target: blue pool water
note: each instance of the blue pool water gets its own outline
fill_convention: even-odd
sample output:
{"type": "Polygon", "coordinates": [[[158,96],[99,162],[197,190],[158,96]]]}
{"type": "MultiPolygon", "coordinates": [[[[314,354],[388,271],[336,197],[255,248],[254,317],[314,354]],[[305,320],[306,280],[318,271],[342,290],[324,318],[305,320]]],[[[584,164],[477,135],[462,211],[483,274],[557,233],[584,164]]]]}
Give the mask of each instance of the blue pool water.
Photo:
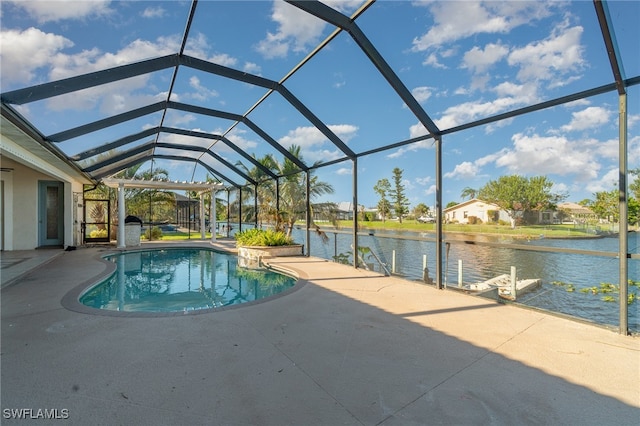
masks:
{"type": "Polygon", "coordinates": [[[294,286],[297,279],[270,271],[239,268],[236,256],[205,249],[192,249],[170,249],[130,252],[107,256],[106,259],[116,263],[116,272],[106,280],[93,287],[81,296],[80,302],[85,305],[104,310],[141,312],[175,312],[217,308],[259,300],[277,294],[294,286]]]}

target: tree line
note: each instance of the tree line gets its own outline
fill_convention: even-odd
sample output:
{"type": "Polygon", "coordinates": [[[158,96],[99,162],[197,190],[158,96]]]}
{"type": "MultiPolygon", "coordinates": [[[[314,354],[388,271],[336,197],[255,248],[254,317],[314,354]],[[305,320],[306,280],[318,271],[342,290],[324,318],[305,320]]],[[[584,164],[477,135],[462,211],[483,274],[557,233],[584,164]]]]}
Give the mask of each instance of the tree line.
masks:
{"type": "MultiPolygon", "coordinates": [[[[545,176],[539,176],[527,177],[515,174],[503,176],[489,181],[479,189],[465,187],[460,194],[462,199],[472,199],[477,198],[500,207],[509,217],[512,226],[515,226],[516,219],[527,212],[536,212],[556,210],[559,204],[568,198],[568,193],[559,191],[553,191],[554,182],[545,176]]],[[[402,181],[403,170],[396,167],[393,171],[393,185],[385,178],[378,180],[373,189],[379,196],[377,207],[379,215],[383,221],[391,214],[395,214],[400,222],[409,213],[409,204],[402,181]]],[[[577,203],[591,209],[598,218],[614,222],[619,222],[619,190],[614,188],[609,191],[601,191],[594,193],[594,199],[585,199],[577,203]]],[[[628,220],[631,225],[640,222],[640,167],[629,171],[631,182],[628,186],[628,220]]],[[[411,211],[416,217],[430,214],[429,209],[424,203],[420,203],[411,211]]],[[[445,208],[456,206],[459,202],[449,202],[445,208]]]]}

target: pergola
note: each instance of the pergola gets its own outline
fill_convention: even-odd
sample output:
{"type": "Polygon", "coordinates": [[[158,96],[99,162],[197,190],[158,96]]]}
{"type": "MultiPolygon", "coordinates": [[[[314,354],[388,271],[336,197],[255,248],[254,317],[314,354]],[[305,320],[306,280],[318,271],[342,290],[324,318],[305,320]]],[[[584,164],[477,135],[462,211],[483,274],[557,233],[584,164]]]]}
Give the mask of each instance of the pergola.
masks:
{"type": "Polygon", "coordinates": [[[175,190],[199,191],[200,199],[200,221],[201,237],[204,241],[206,237],[206,232],[204,208],[204,196],[207,191],[211,193],[210,219],[211,242],[216,242],[216,235],[215,196],[216,192],[224,188],[224,184],[218,183],[188,182],[156,181],[149,180],[110,178],[103,178],[102,182],[109,187],[118,189],[118,224],[117,247],[122,248],[126,247],[125,240],[125,227],[123,226],[125,222],[125,200],[124,189],[129,188],[149,188],[175,190]]]}
{"type": "MultiPolygon", "coordinates": [[[[295,165],[300,173],[306,174],[306,237],[309,241],[310,206],[309,175],[313,170],[345,162],[350,164],[353,202],[353,252],[358,251],[358,160],[362,157],[430,140],[435,148],[436,273],[435,282],[440,289],[443,285],[443,253],[442,196],[443,187],[442,154],[443,139],[448,135],[562,105],[606,93],[616,92],[619,100],[619,140],[620,244],[619,248],[621,329],[627,329],[626,292],[628,251],[626,233],[628,223],[627,208],[627,89],[640,83],[640,74],[629,78],[624,75],[610,17],[605,2],[593,0],[594,12],[611,69],[611,80],[606,84],[443,129],[437,125],[378,48],[358,23],[375,2],[368,0],[349,16],[319,1],[286,0],[289,4],[331,26],[333,31],[281,78],[277,80],[185,54],[185,49],[198,9],[198,0],[192,0],[180,47],[175,53],[3,93],[1,97],[1,115],[26,132],[32,138],[92,180],[118,188],[119,200],[119,223],[124,223],[124,188],[132,187],[195,190],[213,193],[225,188],[241,189],[247,186],[257,187],[267,179],[276,181],[276,193],[283,175],[278,175],[258,161],[252,153],[229,138],[230,132],[241,124],[257,135],[261,142],[295,165]],[[337,37],[343,33],[347,34],[371,64],[371,73],[377,73],[427,131],[423,136],[381,143],[374,148],[356,151],[343,140],[301,100],[300,96],[288,89],[288,80],[305,67],[337,37]],[[62,95],[73,93],[159,71],[170,71],[172,76],[167,85],[165,99],[137,108],[51,134],[44,134],[19,113],[20,106],[62,95]],[[252,113],[274,95],[278,95],[317,129],[340,154],[339,158],[319,162],[312,165],[301,161],[252,119],[252,113]],[[189,69],[265,90],[264,95],[245,112],[217,109],[171,99],[181,69],[189,69]],[[204,168],[220,182],[214,184],[137,181],[110,178],[119,172],[141,163],[160,159],[183,162],[204,168]],[[67,155],[58,147],[62,142],[81,137],[142,117],[156,113],[161,117],[155,126],[104,143],[73,155],[67,155]],[[180,128],[167,124],[166,117],[172,110],[230,122],[227,130],[218,134],[180,128]],[[256,179],[236,164],[228,161],[220,151],[221,146],[230,150],[261,172],[264,178],[256,179]],[[163,136],[175,135],[209,141],[210,145],[186,144],[163,140],[163,136]]],[[[118,246],[123,247],[124,227],[118,227],[118,246]]],[[[204,239],[204,214],[201,214],[201,231],[204,239]]]]}

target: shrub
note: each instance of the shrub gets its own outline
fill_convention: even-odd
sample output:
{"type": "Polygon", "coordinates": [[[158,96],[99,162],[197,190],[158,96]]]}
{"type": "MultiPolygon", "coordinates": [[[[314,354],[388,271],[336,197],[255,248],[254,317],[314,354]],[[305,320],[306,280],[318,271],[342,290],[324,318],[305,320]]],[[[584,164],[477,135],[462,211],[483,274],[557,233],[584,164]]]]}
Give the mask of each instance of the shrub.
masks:
{"type": "Polygon", "coordinates": [[[283,232],[270,229],[265,230],[253,228],[235,234],[236,244],[238,246],[281,246],[294,244],[293,239],[289,237],[283,232]]]}
{"type": "Polygon", "coordinates": [[[157,227],[152,227],[150,230],[148,229],[145,231],[144,236],[147,240],[157,240],[161,239],[163,234],[161,229],[160,228],[156,226],[157,227]]]}
{"type": "Polygon", "coordinates": [[[107,236],[107,230],[105,229],[98,229],[90,232],[90,238],[106,238],[107,236]]]}
{"type": "Polygon", "coordinates": [[[468,219],[468,223],[472,225],[478,224],[482,224],[482,220],[479,218],[475,216],[469,216],[468,219]]]}

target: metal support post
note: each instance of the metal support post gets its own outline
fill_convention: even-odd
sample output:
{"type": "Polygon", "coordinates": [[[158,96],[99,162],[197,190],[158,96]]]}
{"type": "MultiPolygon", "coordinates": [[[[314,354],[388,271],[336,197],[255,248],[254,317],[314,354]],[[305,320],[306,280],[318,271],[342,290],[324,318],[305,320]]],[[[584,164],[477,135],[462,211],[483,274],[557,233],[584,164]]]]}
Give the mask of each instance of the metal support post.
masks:
{"type": "Polygon", "coordinates": [[[357,234],[358,230],[358,222],[357,211],[358,199],[357,176],[357,157],[354,157],[352,161],[352,176],[353,174],[352,183],[353,205],[353,230],[352,234],[353,244],[352,242],[353,250],[354,268],[358,268],[358,238],[357,234]]]}
{"type": "Polygon", "coordinates": [[[619,305],[620,309],[619,316],[619,333],[625,335],[629,333],[628,326],[628,261],[627,257],[628,249],[628,226],[627,171],[627,94],[619,94],[619,218],[619,305]]]}
{"type": "Polygon", "coordinates": [[[443,288],[443,253],[442,246],[443,240],[442,217],[442,140],[441,136],[436,136],[434,141],[436,149],[436,220],[436,286],[439,290],[443,288]]]}
{"type": "Polygon", "coordinates": [[[306,212],[305,219],[306,224],[305,229],[306,227],[305,239],[306,257],[310,256],[310,229],[311,219],[310,188],[310,172],[308,169],[305,174],[306,180],[305,184],[306,190],[306,199],[305,208],[306,212]]]}
{"type": "Polygon", "coordinates": [[[118,185],[118,229],[117,248],[126,248],[125,237],[125,205],[124,186],[123,182],[118,185]]]}
{"type": "Polygon", "coordinates": [[[204,240],[206,239],[206,235],[205,216],[204,195],[204,191],[203,190],[200,194],[200,221],[201,239],[204,240]]]}
{"type": "Polygon", "coordinates": [[[211,190],[210,213],[210,219],[211,239],[211,243],[216,242],[217,235],[216,237],[217,228],[216,215],[217,211],[216,207],[216,190],[211,190]]]}

